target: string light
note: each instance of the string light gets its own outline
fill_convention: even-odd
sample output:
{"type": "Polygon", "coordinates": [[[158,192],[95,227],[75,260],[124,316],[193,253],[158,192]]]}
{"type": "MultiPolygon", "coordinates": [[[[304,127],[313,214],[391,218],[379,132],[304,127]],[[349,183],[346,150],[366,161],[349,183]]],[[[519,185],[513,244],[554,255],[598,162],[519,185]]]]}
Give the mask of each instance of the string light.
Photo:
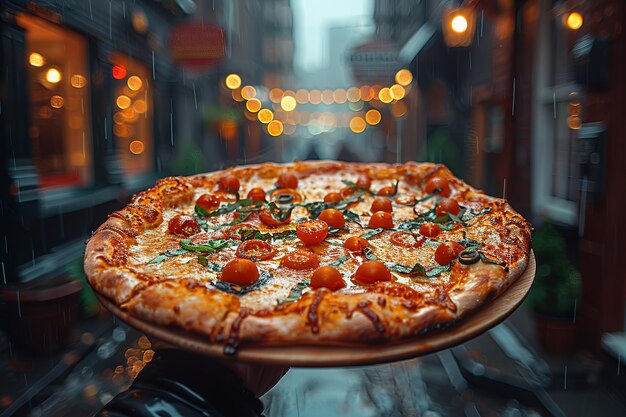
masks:
{"type": "Polygon", "coordinates": [[[262,106],[261,101],[255,98],[251,98],[253,99],[248,100],[246,104],[246,106],[247,110],[253,113],[254,113],[258,112],[261,108],[262,106]]]}
{"type": "Polygon", "coordinates": [[[32,66],[37,67],[41,67],[45,64],[45,60],[43,56],[36,52],[34,52],[30,54],[29,58],[29,62],[32,66]]]}
{"type": "Polygon", "coordinates": [[[277,120],[273,120],[269,122],[267,126],[267,130],[270,135],[275,137],[278,136],[283,133],[284,127],[283,128],[283,123],[277,120]]]}
{"type": "Polygon", "coordinates": [[[379,100],[384,103],[390,103],[393,99],[390,89],[386,87],[383,88],[379,90],[378,96],[379,100]]]}
{"type": "Polygon", "coordinates": [[[391,97],[396,100],[401,100],[405,95],[405,88],[398,84],[395,84],[389,88],[391,97]]]}
{"type": "Polygon", "coordinates": [[[364,119],[358,116],[354,116],[350,121],[349,126],[350,128],[353,132],[358,134],[363,132],[364,131],[366,127],[366,123],[364,119]]]}
{"type": "Polygon", "coordinates": [[[376,125],[380,122],[382,117],[379,111],[374,109],[371,109],[366,112],[365,119],[369,125],[376,125]]]}
{"type": "Polygon", "coordinates": [[[51,83],[55,84],[61,81],[62,76],[60,71],[56,68],[52,67],[47,70],[46,75],[46,80],[51,83]]]}
{"type": "Polygon", "coordinates": [[[572,12],[567,16],[566,23],[567,27],[568,27],[573,30],[577,30],[581,28],[583,24],[583,19],[582,15],[578,12],[572,12]]]}
{"type": "Polygon", "coordinates": [[[274,116],[272,111],[264,108],[259,111],[257,116],[260,122],[266,124],[267,124],[272,121],[274,116]]]}
{"type": "Polygon", "coordinates": [[[232,90],[238,89],[241,85],[242,82],[240,76],[236,74],[229,74],[225,79],[225,83],[227,87],[228,88],[232,90]]]}
{"type": "Polygon", "coordinates": [[[143,85],[141,78],[135,75],[132,75],[127,81],[127,85],[129,89],[133,91],[137,91],[141,89],[143,85]]]}
{"type": "Polygon", "coordinates": [[[468,26],[468,24],[467,20],[464,16],[460,15],[458,15],[453,18],[451,22],[451,26],[452,30],[458,33],[462,33],[466,31],[468,26]]]}
{"type": "Polygon", "coordinates": [[[290,96],[286,95],[282,98],[281,103],[281,108],[284,110],[289,112],[295,110],[297,104],[295,98],[289,95],[290,96]]]}
{"type": "Polygon", "coordinates": [[[407,69],[401,69],[396,73],[395,78],[396,83],[402,86],[406,86],[410,84],[412,82],[413,78],[412,73],[407,69]]]}
{"type": "Polygon", "coordinates": [[[241,90],[241,97],[246,100],[250,100],[256,96],[256,90],[254,87],[247,85],[248,86],[244,86],[241,90]]]}
{"type": "Polygon", "coordinates": [[[135,155],[138,155],[144,152],[144,145],[142,141],[138,140],[134,140],[130,142],[129,147],[130,152],[135,155]]]}

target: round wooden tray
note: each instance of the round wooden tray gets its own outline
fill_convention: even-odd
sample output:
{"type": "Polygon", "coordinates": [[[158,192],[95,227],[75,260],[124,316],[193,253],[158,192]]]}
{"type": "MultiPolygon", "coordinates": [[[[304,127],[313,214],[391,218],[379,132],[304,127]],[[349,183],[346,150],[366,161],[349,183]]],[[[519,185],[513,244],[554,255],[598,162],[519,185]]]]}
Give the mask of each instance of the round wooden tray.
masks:
{"type": "Polygon", "coordinates": [[[454,346],[480,334],[503,321],[520,305],[527,295],[534,280],[536,268],[534,253],[531,252],[528,266],[522,275],[507,289],[495,299],[462,319],[451,327],[430,332],[396,344],[365,346],[361,345],[343,346],[241,346],[235,356],[224,356],[222,345],[211,344],[201,335],[166,326],[160,326],[132,316],[124,311],[107,299],[98,294],[98,298],[107,309],[127,324],[148,335],[180,348],[220,358],[252,363],[302,367],[352,366],[385,363],[416,357],[454,346]]]}

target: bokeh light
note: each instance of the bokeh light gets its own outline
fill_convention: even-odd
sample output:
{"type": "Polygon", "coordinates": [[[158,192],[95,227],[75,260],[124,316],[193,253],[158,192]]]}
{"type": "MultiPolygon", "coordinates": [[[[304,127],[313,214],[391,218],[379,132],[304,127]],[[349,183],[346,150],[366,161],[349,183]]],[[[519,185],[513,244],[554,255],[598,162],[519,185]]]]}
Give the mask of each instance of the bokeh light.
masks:
{"type": "Polygon", "coordinates": [[[125,78],[127,73],[127,72],[126,68],[120,65],[114,65],[112,68],[112,75],[114,79],[120,80],[125,78]]]}
{"type": "Polygon", "coordinates": [[[380,122],[382,117],[380,112],[379,111],[374,109],[371,109],[366,112],[365,119],[369,125],[376,125],[380,122]]]}
{"type": "Polygon", "coordinates": [[[58,95],[53,95],[50,99],[50,104],[52,108],[58,109],[63,107],[64,103],[64,99],[62,96],[58,95]]]}
{"type": "Polygon", "coordinates": [[[258,112],[261,108],[262,106],[261,101],[256,98],[252,98],[254,99],[250,99],[246,104],[246,108],[251,112],[254,113],[258,112]]]}
{"type": "Polygon", "coordinates": [[[349,125],[351,130],[355,133],[361,133],[365,130],[366,126],[366,122],[365,121],[362,117],[356,116],[350,120],[350,124],[349,125]]]}
{"type": "Polygon", "coordinates": [[[144,152],[144,145],[142,141],[138,140],[134,140],[130,142],[129,147],[130,152],[135,155],[138,155],[144,152]]]}
{"type": "Polygon", "coordinates": [[[295,97],[296,101],[300,104],[304,104],[308,103],[309,99],[309,94],[307,90],[303,89],[300,89],[296,92],[295,97]]]}
{"type": "Polygon", "coordinates": [[[241,90],[241,97],[246,100],[250,100],[256,96],[256,90],[254,87],[247,85],[248,86],[244,86],[241,90]]]}
{"type": "Polygon", "coordinates": [[[359,88],[355,87],[350,87],[347,91],[347,100],[354,103],[360,100],[361,96],[359,88]]]}
{"type": "Polygon", "coordinates": [[[295,110],[296,106],[297,105],[296,100],[293,96],[289,95],[285,95],[281,100],[281,108],[286,111],[291,111],[295,110]]]}
{"type": "Polygon", "coordinates": [[[396,73],[395,78],[396,82],[400,85],[402,86],[406,86],[410,84],[412,82],[413,78],[411,71],[407,69],[401,69],[396,73]]]}
{"type": "Polygon", "coordinates": [[[238,89],[240,87],[242,82],[240,76],[236,74],[228,74],[225,79],[225,83],[227,87],[228,88],[232,90],[238,89]]]}
{"type": "Polygon", "coordinates": [[[360,87],[360,96],[362,100],[367,101],[371,101],[374,96],[374,92],[372,88],[368,85],[363,85],[365,86],[360,87]]]}
{"type": "Polygon", "coordinates": [[[264,108],[259,111],[257,116],[260,122],[267,124],[272,121],[274,116],[272,111],[264,108]]]}
{"type": "Polygon", "coordinates": [[[324,89],[322,93],[322,102],[327,105],[329,105],[333,104],[334,100],[333,95],[334,94],[333,90],[328,89],[324,89]]]}
{"type": "Polygon", "coordinates": [[[138,99],[133,103],[132,107],[135,112],[139,114],[144,114],[147,110],[147,105],[144,99],[138,99]]]}
{"type": "Polygon", "coordinates": [[[77,74],[75,74],[71,76],[70,80],[70,84],[75,88],[83,88],[87,83],[87,79],[83,75],[77,74]]]}
{"type": "Polygon", "coordinates": [[[284,129],[283,126],[282,122],[281,122],[277,120],[272,120],[272,121],[268,123],[267,128],[268,133],[272,136],[278,136],[282,134],[284,129]]]}
{"type": "Polygon", "coordinates": [[[395,84],[389,88],[390,92],[392,98],[396,100],[401,100],[405,95],[405,88],[398,84],[395,84]]]}
{"type": "Polygon", "coordinates": [[[117,97],[116,102],[117,106],[121,109],[128,109],[131,104],[131,100],[128,96],[122,95],[121,95],[117,97]]]}
{"type": "Polygon", "coordinates": [[[269,97],[270,101],[277,104],[280,103],[283,96],[283,91],[279,88],[272,88],[269,92],[269,97]]]}
{"type": "Polygon", "coordinates": [[[127,85],[129,89],[133,91],[137,91],[141,89],[143,85],[141,78],[135,75],[132,75],[127,81],[127,85]]]}
{"type": "Polygon", "coordinates": [[[42,67],[45,63],[45,58],[40,54],[36,52],[34,52],[29,55],[29,62],[32,66],[37,67],[42,67]]]}
{"type": "Polygon", "coordinates": [[[46,75],[46,80],[51,83],[55,84],[61,81],[62,77],[62,75],[60,71],[56,68],[52,67],[47,70],[46,75]]]}
{"type": "Polygon", "coordinates": [[[569,28],[573,30],[577,30],[581,28],[583,24],[583,18],[581,14],[577,12],[571,12],[567,17],[566,23],[569,28]]]}
{"type": "Polygon", "coordinates": [[[468,26],[468,24],[467,20],[464,16],[460,15],[458,15],[453,18],[451,22],[451,26],[452,30],[458,33],[462,33],[466,31],[468,26]]]}
{"type": "Polygon", "coordinates": [[[347,93],[345,89],[339,88],[334,91],[333,97],[335,102],[339,104],[344,104],[347,100],[347,93]]]}
{"type": "Polygon", "coordinates": [[[320,90],[314,89],[310,91],[309,98],[309,102],[312,104],[320,104],[322,100],[322,94],[320,90]]]}
{"type": "Polygon", "coordinates": [[[241,90],[237,89],[233,90],[232,89],[231,95],[234,101],[239,102],[243,102],[244,100],[244,99],[241,94],[241,90]]]}
{"type": "Polygon", "coordinates": [[[390,103],[393,99],[390,89],[386,87],[383,88],[379,90],[378,96],[379,100],[384,103],[390,103]]]}
{"type": "Polygon", "coordinates": [[[405,116],[408,111],[407,104],[403,101],[399,101],[397,102],[392,104],[391,109],[391,113],[394,117],[399,118],[405,116]]]}

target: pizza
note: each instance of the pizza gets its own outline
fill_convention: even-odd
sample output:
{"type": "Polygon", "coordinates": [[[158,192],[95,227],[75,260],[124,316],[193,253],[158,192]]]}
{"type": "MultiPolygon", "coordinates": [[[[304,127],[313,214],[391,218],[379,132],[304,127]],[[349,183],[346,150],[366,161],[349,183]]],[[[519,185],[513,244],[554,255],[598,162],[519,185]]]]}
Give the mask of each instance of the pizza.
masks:
{"type": "Polygon", "coordinates": [[[126,207],[110,215],[87,242],[84,266],[91,286],[132,316],[163,326],[171,326],[203,335],[209,343],[223,346],[223,354],[234,355],[241,344],[268,345],[356,345],[397,342],[417,337],[426,331],[455,323],[502,292],[525,270],[530,254],[530,224],[503,199],[490,197],[455,177],[443,164],[409,162],[402,164],[309,161],[286,164],[268,163],[230,168],[222,171],[187,177],[172,177],[159,180],[155,186],[134,196],[126,207]]]}

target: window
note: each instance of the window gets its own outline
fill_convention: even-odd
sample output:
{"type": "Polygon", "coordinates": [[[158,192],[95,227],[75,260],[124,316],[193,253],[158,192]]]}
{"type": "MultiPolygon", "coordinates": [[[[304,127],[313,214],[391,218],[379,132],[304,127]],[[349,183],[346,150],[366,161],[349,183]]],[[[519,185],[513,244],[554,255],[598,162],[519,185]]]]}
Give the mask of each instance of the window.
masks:
{"type": "Polygon", "coordinates": [[[40,187],[44,189],[62,187],[87,185],[91,180],[92,168],[89,93],[89,79],[87,67],[87,47],[85,39],[74,33],[39,18],[26,14],[17,14],[17,22],[25,30],[27,83],[29,103],[29,135],[31,142],[33,159],[40,178],[40,187]]]}
{"type": "Polygon", "coordinates": [[[145,64],[120,53],[114,53],[111,57],[114,87],[113,106],[114,110],[113,119],[113,132],[115,139],[117,152],[123,172],[128,175],[139,175],[147,173],[151,170],[153,163],[152,118],[152,106],[151,73],[145,64]]]}
{"type": "Polygon", "coordinates": [[[536,79],[534,95],[533,157],[533,208],[536,214],[547,217],[555,222],[574,225],[578,222],[578,210],[577,165],[575,160],[574,133],[573,129],[581,126],[568,126],[568,119],[573,105],[578,107],[581,96],[581,88],[573,82],[573,75],[568,38],[568,29],[564,27],[561,20],[550,8],[552,1],[543,1],[543,11],[540,15],[539,27],[538,56],[535,69],[536,79]]]}

